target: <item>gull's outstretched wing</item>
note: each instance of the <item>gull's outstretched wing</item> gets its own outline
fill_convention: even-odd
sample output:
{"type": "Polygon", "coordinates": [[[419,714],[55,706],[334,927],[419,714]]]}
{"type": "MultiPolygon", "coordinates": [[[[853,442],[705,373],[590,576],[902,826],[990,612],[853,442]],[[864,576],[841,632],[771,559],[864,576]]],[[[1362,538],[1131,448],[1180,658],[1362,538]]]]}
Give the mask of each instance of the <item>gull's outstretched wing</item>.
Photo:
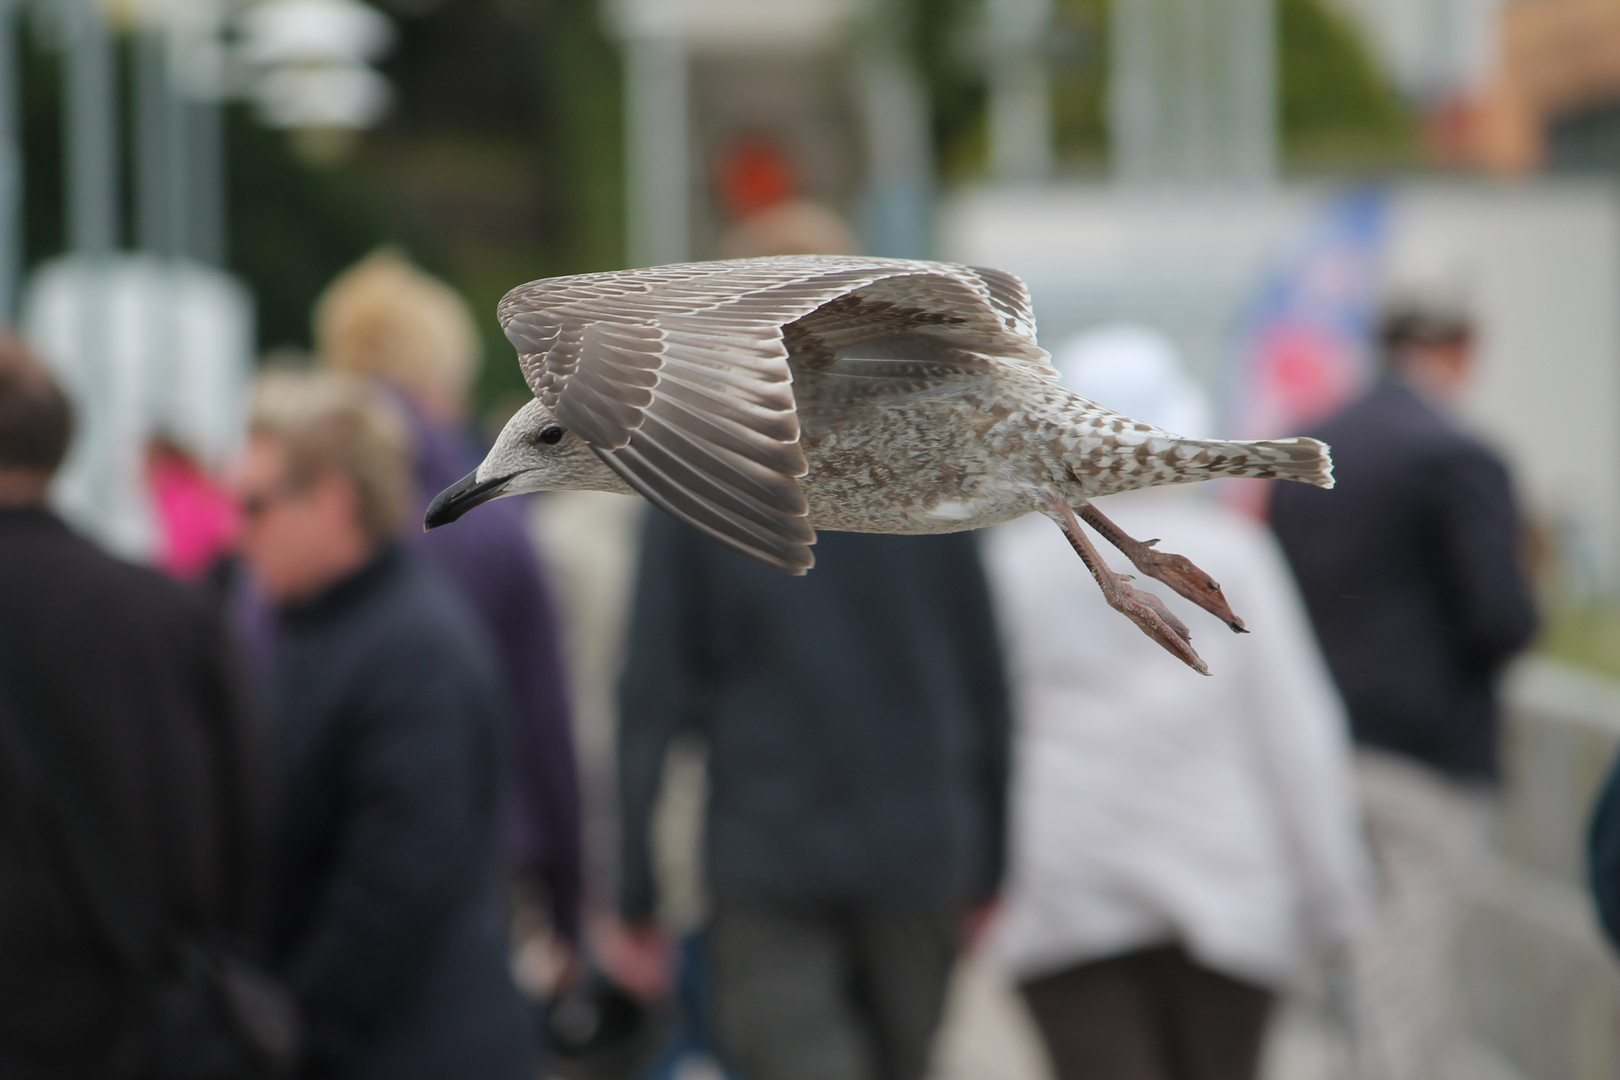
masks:
{"type": "Polygon", "coordinates": [[[821,312],[803,325],[821,347],[886,337],[910,327],[948,336],[954,346],[1052,372],[1037,344],[1023,283],[1003,272],[916,261],[834,256],[787,256],[670,266],[542,280],[518,287],[503,298],[498,315],[535,395],[631,486],[682,521],[746,555],[789,573],[802,573],[813,564],[807,506],[797,478],[806,474],[784,327],[821,312]]]}

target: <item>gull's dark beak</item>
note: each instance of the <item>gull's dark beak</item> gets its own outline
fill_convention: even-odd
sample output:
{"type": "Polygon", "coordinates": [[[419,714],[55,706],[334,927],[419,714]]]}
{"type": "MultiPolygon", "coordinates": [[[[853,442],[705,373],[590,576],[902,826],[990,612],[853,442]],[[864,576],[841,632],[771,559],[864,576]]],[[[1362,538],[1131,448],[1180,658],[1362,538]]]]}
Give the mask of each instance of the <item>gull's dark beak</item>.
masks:
{"type": "Polygon", "coordinates": [[[473,508],[499,496],[511,477],[501,477],[478,483],[475,470],[447,488],[436,496],[427,509],[424,519],[424,531],[451,523],[473,508]]]}

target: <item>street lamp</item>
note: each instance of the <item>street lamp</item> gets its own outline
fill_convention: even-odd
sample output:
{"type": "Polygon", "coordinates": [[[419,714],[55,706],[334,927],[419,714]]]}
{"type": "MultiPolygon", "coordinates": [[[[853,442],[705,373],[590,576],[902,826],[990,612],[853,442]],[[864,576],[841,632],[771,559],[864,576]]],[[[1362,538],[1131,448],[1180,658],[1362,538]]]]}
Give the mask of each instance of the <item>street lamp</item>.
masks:
{"type": "Polygon", "coordinates": [[[1052,145],[1049,74],[1044,54],[1051,21],[1051,0],[985,0],[991,50],[989,70],[990,160],[992,175],[999,181],[1033,182],[1048,179],[1052,164],[1052,145]]]}
{"type": "Polygon", "coordinates": [[[1171,184],[1260,188],[1275,179],[1277,158],[1276,43],[1276,0],[1116,0],[1111,9],[1110,80],[1110,125],[1115,178],[1131,186],[1171,184]]]}
{"type": "Polygon", "coordinates": [[[687,5],[679,0],[618,0],[608,6],[610,22],[623,44],[624,55],[628,236],[628,256],[632,267],[680,262],[688,258],[691,241],[690,203],[691,195],[689,53],[687,45],[687,5]]]}
{"type": "Polygon", "coordinates": [[[357,133],[380,122],[392,102],[392,90],[386,79],[369,65],[390,49],[396,36],[393,24],[384,14],[359,0],[263,0],[244,11],[238,20],[240,39],[237,56],[247,76],[246,89],[268,125],[289,131],[299,152],[309,160],[328,163],[342,156],[351,146],[357,133]]]}

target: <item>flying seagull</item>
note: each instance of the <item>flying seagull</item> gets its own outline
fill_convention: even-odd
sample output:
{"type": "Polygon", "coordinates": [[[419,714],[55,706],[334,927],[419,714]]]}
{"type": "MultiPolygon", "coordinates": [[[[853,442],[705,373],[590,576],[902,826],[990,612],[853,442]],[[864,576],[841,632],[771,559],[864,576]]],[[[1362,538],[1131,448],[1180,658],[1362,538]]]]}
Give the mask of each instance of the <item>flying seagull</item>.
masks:
{"type": "Polygon", "coordinates": [[[1037,340],[1029,297],[1022,281],[1005,271],[926,261],[838,256],[772,256],[560,277],[520,285],[503,297],[497,313],[535,397],[510,420],[478,469],[437,496],[426,513],[425,527],[440,527],[492,498],[542,490],[583,489],[640,494],[681,521],[744,555],[792,575],[811,569],[816,529],[890,533],[942,533],[994,525],[1038,510],[1058,524],[1115,608],[1195,670],[1207,674],[1185,626],[1159,599],[1108,568],[1079,524],[1082,519],[1147,574],[1242,631],[1217,583],[1186,559],[1125,535],[1090,500],[1136,488],[1230,476],[1292,479],[1332,487],[1328,447],[1309,438],[1248,442],[1187,439],[1116,413],[1066,390],[1037,340]]]}

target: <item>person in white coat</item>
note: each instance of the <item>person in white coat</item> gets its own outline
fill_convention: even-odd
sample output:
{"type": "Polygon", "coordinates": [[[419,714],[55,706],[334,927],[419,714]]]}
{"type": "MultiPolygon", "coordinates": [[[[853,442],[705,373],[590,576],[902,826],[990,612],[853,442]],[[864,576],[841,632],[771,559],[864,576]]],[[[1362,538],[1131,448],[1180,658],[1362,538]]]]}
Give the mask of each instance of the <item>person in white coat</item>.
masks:
{"type": "MultiPolygon", "coordinates": [[[[1237,636],[1167,590],[1156,590],[1191,629],[1214,678],[1169,663],[1157,644],[1121,625],[1061,536],[1034,515],[992,531],[986,556],[1005,645],[1017,719],[1009,890],[991,945],[1030,1007],[1060,1080],[1249,1080],[1256,1072],[1266,1019],[1275,993],[1346,949],[1363,915],[1366,872],[1357,819],[1344,715],[1281,554],[1262,527],[1191,488],[1163,488],[1109,497],[1103,510],[1132,536],[1183,536],[1186,555],[1216,578],[1252,633],[1237,636]]],[[[1158,426],[1191,436],[1209,435],[1209,408],[1165,337],[1143,327],[1113,326],[1083,335],[1058,352],[1057,364],[1071,390],[1158,426]]]]}

